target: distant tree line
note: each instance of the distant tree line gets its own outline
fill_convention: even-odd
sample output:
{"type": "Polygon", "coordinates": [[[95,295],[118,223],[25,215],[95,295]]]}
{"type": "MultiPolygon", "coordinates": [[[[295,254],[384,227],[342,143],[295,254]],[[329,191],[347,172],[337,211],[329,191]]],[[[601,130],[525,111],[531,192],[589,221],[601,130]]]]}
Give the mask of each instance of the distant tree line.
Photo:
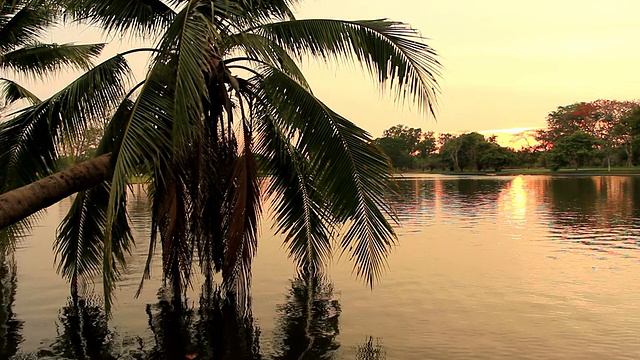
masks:
{"type": "Polygon", "coordinates": [[[547,127],[521,137],[531,136],[536,140],[535,144],[525,146],[518,150],[501,146],[497,142],[495,136],[486,137],[476,132],[465,133],[456,135],[447,133],[436,136],[433,132],[424,132],[419,128],[410,128],[401,124],[385,130],[382,137],[375,140],[376,144],[386,153],[392,165],[399,170],[439,170],[462,171],[468,170],[479,171],[488,170],[499,171],[504,168],[522,168],[545,167],[555,171],[561,168],[628,166],[632,168],[640,156],[640,101],[597,100],[590,102],[582,102],[559,107],[547,115],[547,127]]]}
{"type": "Polygon", "coordinates": [[[482,170],[489,169],[498,171],[507,166],[512,166],[517,163],[516,154],[512,149],[506,148],[497,144],[495,136],[486,138],[481,134],[474,132],[455,135],[447,133],[441,134],[436,138],[433,132],[424,132],[419,128],[409,128],[402,125],[398,125],[384,131],[383,137],[376,139],[376,143],[387,155],[392,165],[399,170],[454,170],[458,171],[471,170],[482,170]]]}

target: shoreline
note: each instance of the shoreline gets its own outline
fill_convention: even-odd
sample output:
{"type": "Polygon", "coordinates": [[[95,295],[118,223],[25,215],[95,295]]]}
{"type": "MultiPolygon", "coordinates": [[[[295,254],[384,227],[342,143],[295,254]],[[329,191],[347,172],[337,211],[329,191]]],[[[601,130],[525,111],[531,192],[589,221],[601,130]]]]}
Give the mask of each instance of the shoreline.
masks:
{"type": "Polygon", "coordinates": [[[613,168],[609,171],[606,169],[601,168],[567,169],[561,169],[557,171],[552,171],[549,169],[540,168],[522,169],[505,169],[497,172],[495,171],[403,171],[398,173],[398,175],[441,175],[464,176],[508,176],[531,175],[566,176],[640,176],[640,167],[632,168],[613,168]]]}

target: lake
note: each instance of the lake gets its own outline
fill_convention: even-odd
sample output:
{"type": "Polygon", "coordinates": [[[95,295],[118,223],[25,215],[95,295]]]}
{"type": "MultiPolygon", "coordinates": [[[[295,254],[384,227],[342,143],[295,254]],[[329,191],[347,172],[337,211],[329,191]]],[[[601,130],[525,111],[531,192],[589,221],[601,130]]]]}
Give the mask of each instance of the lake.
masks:
{"type": "Polygon", "coordinates": [[[295,278],[295,269],[282,246],[282,237],[272,235],[269,221],[263,221],[258,254],[253,265],[252,313],[241,322],[236,310],[212,294],[201,296],[198,283],[190,290],[186,308],[178,309],[162,299],[159,261],[139,298],[134,298],[146,257],[149,217],[141,186],[134,186],[130,214],[138,244],[121,282],[112,319],[107,323],[101,309],[99,295],[73,305],[68,298],[68,285],[56,274],[52,246],[56,227],[69,208],[70,199],[52,206],[29,237],[22,241],[14,256],[0,266],[0,357],[19,356],[107,358],[187,358],[338,359],[640,359],[640,176],[580,177],[525,176],[513,177],[492,176],[462,177],[439,175],[411,175],[398,180],[401,195],[393,197],[401,224],[398,229],[399,245],[389,257],[389,270],[372,291],[351,275],[351,266],[346,260],[334,261],[327,280],[305,281],[295,278]]]}

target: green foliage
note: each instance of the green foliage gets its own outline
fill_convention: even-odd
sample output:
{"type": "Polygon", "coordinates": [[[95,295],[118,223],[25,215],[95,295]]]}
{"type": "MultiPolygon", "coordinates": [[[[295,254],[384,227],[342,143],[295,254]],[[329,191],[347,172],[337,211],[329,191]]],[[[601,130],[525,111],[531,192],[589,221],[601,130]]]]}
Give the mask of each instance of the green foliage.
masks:
{"type": "Polygon", "coordinates": [[[515,152],[514,166],[521,168],[527,168],[537,167],[541,166],[541,156],[542,152],[537,149],[538,148],[532,146],[528,146],[521,149],[515,152]]]}
{"type": "Polygon", "coordinates": [[[482,170],[488,168],[492,168],[497,171],[507,166],[515,164],[516,160],[512,150],[500,146],[495,142],[495,138],[491,137],[487,139],[482,135],[476,132],[462,134],[458,136],[449,134],[445,134],[441,136],[440,140],[442,144],[439,153],[441,165],[451,170],[462,171],[466,169],[475,170],[482,170]]]}
{"type": "Polygon", "coordinates": [[[556,170],[562,166],[569,164],[576,169],[577,169],[596,154],[596,147],[599,143],[598,139],[591,135],[579,130],[578,130],[570,135],[561,138],[555,142],[553,149],[549,151],[549,166],[552,170],[556,170]]]}
{"type": "MultiPolygon", "coordinates": [[[[161,249],[165,279],[178,296],[190,284],[192,268],[197,265],[208,281],[221,272],[224,287],[239,301],[247,300],[252,258],[256,252],[263,194],[273,200],[276,232],[283,233],[291,256],[305,273],[322,274],[336,244],[354,261],[354,272],[372,286],[386,266],[386,255],[395,243],[394,214],[386,197],[391,188],[391,171],[385,156],[377,149],[368,133],[329,108],[313,94],[295,62],[311,55],[324,60],[350,59],[362,65],[380,85],[392,90],[399,100],[407,99],[432,112],[438,88],[436,80],[439,67],[435,53],[409,25],[386,20],[354,21],[312,19],[295,21],[288,0],[246,1],[173,1],[169,6],[158,0],[111,1],[63,0],[67,18],[101,26],[108,33],[152,37],[158,46],[150,50],[150,67],[144,81],[131,88],[127,81],[128,67],[124,58],[128,51],[98,65],[52,97],[39,102],[13,83],[4,87],[6,100],[30,99],[33,103],[0,127],[0,167],[7,190],[56,171],[67,139],[77,139],[98,120],[111,113],[96,155],[110,153],[113,176],[103,184],[79,194],[59,230],[56,245],[61,273],[75,285],[101,272],[107,311],[111,303],[111,294],[132,241],[127,221],[127,188],[133,176],[147,177],[152,210],[152,233],[144,279],[148,274],[156,246],[161,249]]],[[[56,62],[42,56],[12,67],[23,71],[54,70],[66,65],[85,68],[103,45],[85,47],[44,47],[64,59],[56,62]]],[[[436,148],[432,134],[413,143],[411,151],[422,160],[436,148]]]]}
{"type": "Polygon", "coordinates": [[[383,138],[376,139],[376,143],[387,156],[395,169],[423,169],[427,165],[429,156],[435,152],[436,148],[436,142],[433,132],[423,133],[420,128],[409,128],[400,124],[383,131],[383,138]]]}
{"type": "MultiPolygon", "coordinates": [[[[640,105],[639,101],[598,100],[590,102],[582,102],[560,107],[547,116],[547,128],[537,132],[536,138],[539,142],[539,149],[550,150],[559,142],[577,131],[581,131],[594,137],[598,142],[598,152],[594,152],[590,161],[595,163],[599,159],[608,166],[617,165],[620,158],[627,157],[626,166],[633,166],[633,159],[635,155],[632,128],[627,125],[626,120],[640,105]]],[[[549,154],[545,157],[552,167],[563,166],[569,163],[576,167],[575,160],[563,159],[562,155],[556,152],[555,154],[549,154]]]]}
{"type": "Polygon", "coordinates": [[[386,137],[375,140],[377,144],[388,157],[393,167],[397,169],[407,169],[413,167],[413,158],[411,155],[406,143],[402,139],[389,137],[386,137]]]}
{"type": "Polygon", "coordinates": [[[500,171],[504,168],[515,164],[517,160],[516,156],[513,151],[509,149],[501,147],[496,144],[492,144],[485,148],[480,157],[479,162],[482,168],[491,168],[496,171],[500,171]]]}

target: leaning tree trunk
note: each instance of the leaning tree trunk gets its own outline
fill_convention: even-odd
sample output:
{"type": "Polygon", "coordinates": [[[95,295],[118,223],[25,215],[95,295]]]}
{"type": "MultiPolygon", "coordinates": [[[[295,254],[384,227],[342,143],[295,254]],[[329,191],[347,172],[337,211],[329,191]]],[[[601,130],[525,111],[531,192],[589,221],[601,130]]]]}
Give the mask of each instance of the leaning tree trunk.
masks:
{"type": "Polygon", "coordinates": [[[75,165],[70,168],[39,180],[25,186],[12,190],[0,195],[0,229],[7,227],[77,192],[86,190],[98,184],[106,179],[109,171],[110,154],[106,154],[75,165]]]}

